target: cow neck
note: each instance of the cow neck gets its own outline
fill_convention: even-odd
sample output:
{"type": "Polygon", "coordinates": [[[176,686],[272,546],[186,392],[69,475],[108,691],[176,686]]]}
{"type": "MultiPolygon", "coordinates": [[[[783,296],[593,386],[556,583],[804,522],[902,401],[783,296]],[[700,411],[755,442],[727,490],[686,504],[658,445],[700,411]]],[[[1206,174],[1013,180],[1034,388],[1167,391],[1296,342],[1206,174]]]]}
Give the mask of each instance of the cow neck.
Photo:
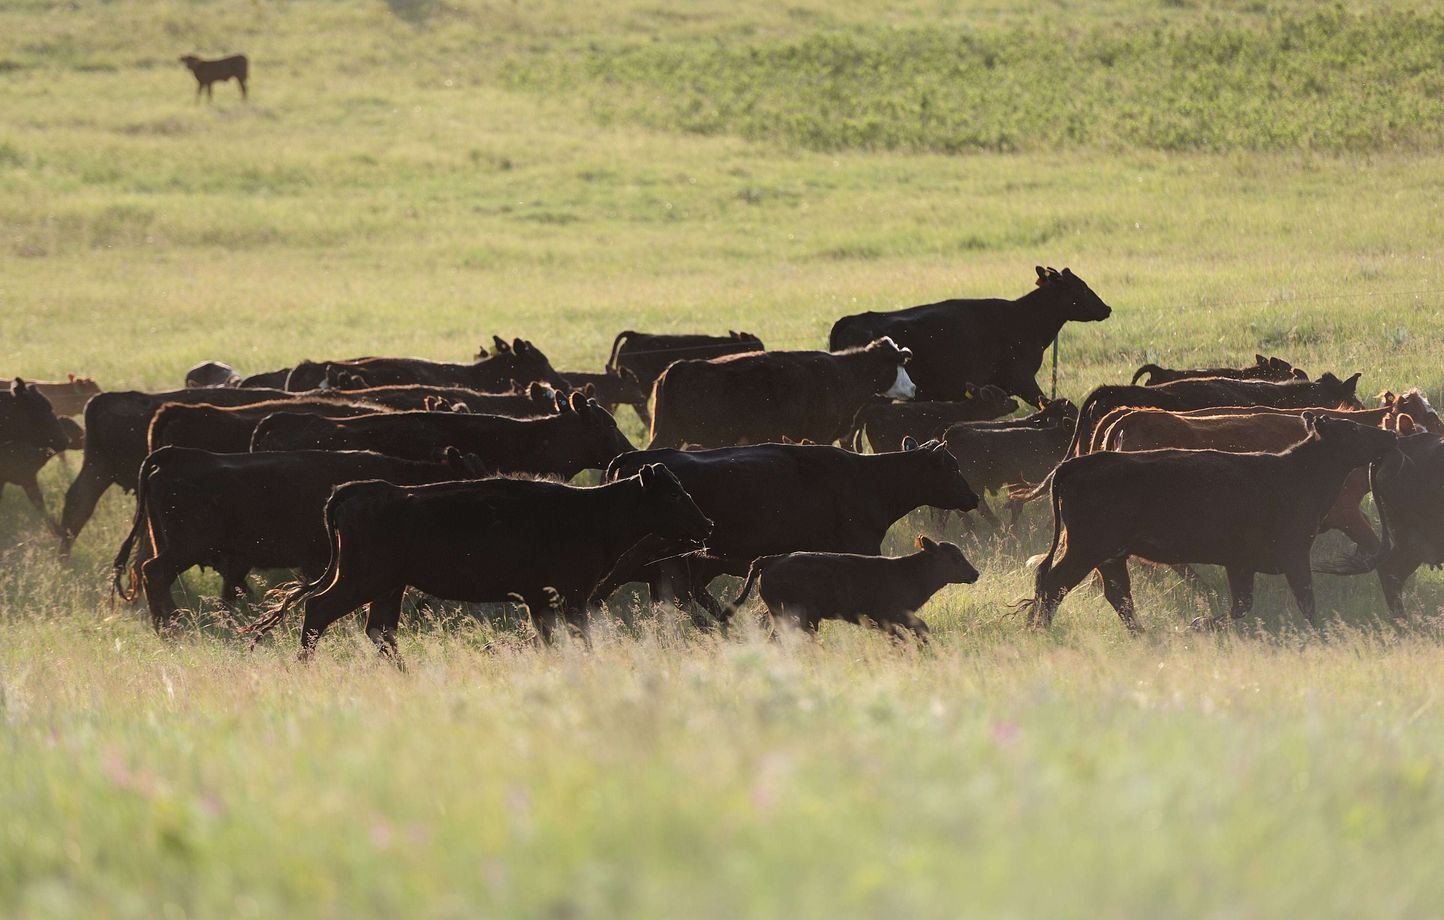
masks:
{"type": "Polygon", "coordinates": [[[608,573],[615,568],[624,555],[653,532],[640,523],[643,518],[640,507],[645,499],[645,491],[636,476],[604,485],[591,490],[597,494],[606,496],[606,500],[599,504],[602,537],[600,541],[608,573]]]}
{"type": "Polygon", "coordinates": [[[1062,316],[1063,303],[1059,288],[1051,284],[1043,287],[1038,287],[1014,301],[1011,314],[1028,344],[1041,348],[1046,347],[1057,337],[1066,320],[1062,316]]]}

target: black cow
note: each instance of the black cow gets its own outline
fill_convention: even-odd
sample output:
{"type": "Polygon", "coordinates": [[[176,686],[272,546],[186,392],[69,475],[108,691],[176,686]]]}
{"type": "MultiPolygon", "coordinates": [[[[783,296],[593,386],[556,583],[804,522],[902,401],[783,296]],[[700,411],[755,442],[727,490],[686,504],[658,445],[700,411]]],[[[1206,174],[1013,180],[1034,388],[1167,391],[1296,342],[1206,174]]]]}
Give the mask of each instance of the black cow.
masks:
{"type": "Polygon", "coordinates": [[[803,552],[762,557],[753,562],[741,591],[730,607],[735,611],[756,587],[773,620],[815,633],[823,619],[839,619],[859,624],[866,621],[900,637],[909,631],[919,639],[927,639],[930,630],[916,612],[946,584],[973,584],[980,575],[956,544],[935,542],[921,534],[916,539],[917,553],[899,558],[838,553],[803,552]]]}
{"type": "Polygon", "coordinates": [[[147,442],[150,452],[165,446],[189,447],[220,453],[244,453],[248,451],[256,426],[265,418],[277,412],[300,415],[313,415],[329,418],[345,418],[388,412],[385,407],[338,399],[299,396],[293,399],[274,400],[260,403],[229,407],[200,404],[177,403],[164,405],[152,416],[147,442]]]}
{"type": "Polygon", "coordinates": [[[885,337],[864,347],[837,352],[756,352],[704,360],[682,360],[669,365],[655,385],[651,447],[713,447],[792,440],[827,444],[846,436],[860,408],[876,394],[894,398],[911,398],[915,389],[904,367],[912,354],[885,337]]]}
{"type": "MultiPolygon", "coordinates": [[[[1062,460],[1072,436],[1076,418],[1060,414],[1054,424],[1038,427],[1024,425],[1002,428],[982,428],[963,423],[948,428],[943,439],[948,449],[958,461],[961,472],[980,497],[992,492],[1002,492],[1012,484],[1039,482],[1062,460]]],[[[979,515],[996,527],[999,523],[984,498],[980,498],[979,515]]],[[[1023,508],[1023,502],[1010,502],[1010,524],[1016,524],[1023,508]]]]}
{"type": "Polygon", "coordinates": [[[609,413],[577,393],[568,400],[558,400],[558,414],[544,418],[521,419],[442,412],[402,412],[338,419],[276,413],[257,425],[251,450],[358,449],[421,460],[432,458],[448,446],[476,455],[485,468],[495,473],[526,473],[571,478],[585,469],[604,469],[612,458],[633,449],[609,413]]]}
{"type": "Polygon", "coordinates": [[[206,60],[192,54],[180,56],[179,60],[189,68],[198,82],[196,96],[198,101],[202,90],[206,92],[208,99],[213,99],[213,84],[235,78],[239,84],[243,99],[247,99],[248,60],[245,55],[239,54],[213,60],[206,60]]]}
{"type": "Polygon", "coordinates": [[[370,357],[342,361],[302,362],[293,369],[286,383],[286,390],[301,391],[322,387],[327,381],[328,374],[345,371],[346,375],[338,384],[343,390],[403,384],[415,384],[467,388],[482,392],[503,393],[535,381],[545,382],[558,389],[566,390],[566,381],[554,370],[546,356],[530,342],[517,338],[510,344],[494,336],[495,348],[491,354],[469,364],[445,363],[416,358],[370,357]]]}
{"type": "Polygon", "coordinates": [[[315,578],[325,569],[330,553],[323,517],[324,506],[334,487],[353,480],[378,479],[399,484],[418,484],[473,478],[481,472],[455,451],[448,451],[443,463],[406,460],[364,451],[306,451],[253,454],[221,454],[181,447],[163,447],[147,457],[140,471],[134,522],[114,561],[114,587],[122,597],[132,598],[121,585],[122,574],[131,566],[132,550],[140,539],[138,588],[143,591],[157,631],[163,629],[177,613],[170,588],[181,573],[194,566],[211,566],[223,575],[221,598],[228,606],[245,595],[245,577],[254,568],[298,568],[306,578],[315,578]]]}
{"type": "Polygon", "coordinates": [[[394,658],[401,603],[407,586],[447,600],[500,603],[520,597],[533,613],[548,611],[536,625],[546,641],[559,621],[585,629],[584,617],[597,584],[615,567],[620,557],[646,537],[702,542],[713,526],[664,466],[647,465],[636,476],[585,489],[547,481],[499,479],[406,488],[377,481],[354,482],[337,488],[324,512],[332,555],[326,572],[288,598],[280,610],[256,624],[258,634],[274,626],[290,605],[305,596],[305,617],[301,639],[302,658],[307,658],[330,623],[369,602],[366,632],[382,652],[394,658]]]}
{"type": "Polygon", "coordinates": [[[59,534],[60,528],[48,511],[36,478],[37,473],[51,457],[69,447],[70,437],[45,395],[19,378],[15,378],[8,391],[0,391],[0,493],[9,482],[20,485],[40,517],[54,533],[59,534]]]}
{"type": "Polygon", "coordinates": [[[193,388],[155,393],[128,391],[101,393],[90,400],[85,409],[85,446],[81,469],[67,491],[61,522],[62,531],[60,552],[64,557],[91,516],[100,498],[111,485],[118,485],[128,492],[134,492],[139,468],[148,452],[148,434],[153,414],[167,403],[208,403],[213,405],[234,406],[290,398],[293,394],[271,389],[193,388]]]}
{"type": "Polygon", "coordinates": [[[1148,377],[1145,385],[1153,386],[1185,379],[1212,377],[1263,380],[1279,382],[1295,379],[1309,380],[1307,373],[1281,358],[1256,355],[1254,365],[1240,368],[1224,367],[1189,369],[1175,369],[1163,368],[1155,364],[1143,364],[1134,374],[1129,383],[1137,385],[1144,376],[1148,377]]]}
{"type": "Polygon", "coordinates": [[[945,430],[955,423],[994,420],[1018,410],[1018,402],[995,386],[987,385],[979,388],[971,388],[961,402],[898,402],[876,401],[864,405],[856,414],[850,439],[857,450],[861,448],[861,436],[865,434],[874,451],[895,450],[907,436],[921,441],[939,438],[945,430]]]}
{"type": "Polygon", "coordinates": [[[1421,565],[1444,566],[1444,438],[1430,432],[1414,431],[1398,440],[1398,454],[1386,457],[1370,469],[1370,483],[1381,526],[1381,543],[1375,552],[1356,551],[1352,556],[1319,566],[1318,571],[1334,574],[1362,574],[1371,570],[1376,571],[1388,609],[1394,617],[1403,617],[1405,613],[1402,594],[1405,583],[1421,565]]]}
{"type": "MultiPolygon", "coordinates": [[[[1308,436],[1283,453],[1231,453],[1209,450],[1156,450],[1131,453],[1103,451],[1069,459],[1057,468],[1052,480],[1053,544],[1038,569],[1029,618],[1032,625],[1048,626],[1063,596],[1096,569],[1102,578],[1105,596],[1127,628],[1138,631],[1127,566],[1129,555],[1171,565],[1216,564],[1226,568],[1232,597],[1231,616],[1239,619],[1251,609],[1255,573],[1285,574],[1300,611],[1312,625],[1316,622],[1309,553],[1322,518],[1334,503],[1346,479],[1354,468],[1376,462],[1395,448],[1394,432],[1304,413],[1308,436]]],[[[1224,621],[1214,618],[1195,620],[1195,626],[1220,626],[1224,621]]]]}
{"type": "Polygon", "coordinates": [[[287,367],[275,370],[259,373],[243,378],[238,386],[244,388],[255,388],[284,390],[287,380],[294,368],[287,367]]]}
{"type": "Polygon", "coordinates": [[[596,399],[601,406],[614,414],[618,406],[627,405],[632,407],[644,424],[651,425],[647,407],[651,386],[644,390],[628,372],[624,371],[620,374],[561,371],[571,389],[579,390],[589,397],[596,399]]]}
{"type": "Polygon", "coordinates": [[[671,363],[677,360],[698,360],[764,350],[763,342],[751,333],[732,331],[726,336],[694,334],[653,334],[627,330],[616,335],[606,367],[607,373],[617,376],[631,376],[645,393],[650,393],[656,380],[671,363]]]}
{"type": "Polygon", "coordinates": [[[836,350],[863,345],[882,336],[890,336],[901,345],[913,349],[915,357],[909,371],[917,385],[919,400],[961,400],[968,383],[995,385],[1033,405],[1042,405],[1043,394],[1035,379],[1045,351],[1066,321],[1100,321],[1110,316],[1111,309],[1082,280],[1065,268],[1062,272],[1037,267],[1037,288],[1014,301],[1000,299],[952,300],[897,311],[864,313],[845,317],[833,325],[828,348],[836,350]]]}
{"type": "Polygon", "coordinates": [[[688,452],[670,449],[638,451],[616,458],[607,469],[608,481],[631,476],[648,463],[660,463],[672,470],[716,526],[705,553],[658,564],[626,564],[598,591],[601,598],[628,581],[648,581],[655,599],[669,597],[682,604],[695,600],[714,616],[725,621],[726,615],[706,586],[720,574],[745,575],[752,561],[762,556],[802,551],[836,552],[877,555],[889,526],[918,507],[930,506],[966,512],[977,507],[978,498],[958,471],[957,462],[938,441],[920,447],[910,442],[908,451],[864,455],[831,446],[769,444],[688,452]]]}

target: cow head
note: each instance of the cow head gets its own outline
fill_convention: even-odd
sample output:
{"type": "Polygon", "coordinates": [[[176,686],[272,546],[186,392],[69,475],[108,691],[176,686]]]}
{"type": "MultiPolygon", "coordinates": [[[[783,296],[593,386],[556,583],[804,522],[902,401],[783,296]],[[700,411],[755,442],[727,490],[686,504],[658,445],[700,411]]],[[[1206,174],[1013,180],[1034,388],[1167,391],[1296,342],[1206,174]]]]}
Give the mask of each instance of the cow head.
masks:
{"type": "Polygon", "coordinates": [[[746,332],[742,332],[733,330],[729,330],[729,337],[735,342],[746,345],[758,351],[764,350],[763,342],[756,335],[746,332]]]}
{"type": "Polygon", "coordinates": [[[185,65],[190,69],[194,71],[197,66],[202,63],[202,59],[193,54],[179,56],[179,61],[185,65]]]}
{"type": "Polygon", "coordinates": [[[1037,427],[1052,427],[1060,425],[1074,426],[1078,418],[1079,411],[1076,405],[1066,398],[1058,398],[1051,400],[1045,400],[1042,408],[1031,417],[1032,424],[1037,427]]]}
{"type": "Polygon", "coordinates": [[[545,382],[558,389],[567,390],[568,383],[552,366],[547,357],[529,341],[518,338],[509,343],[498,336],[494,336],[494,348],[488,356],[484,351],[478,355],[478,361],[499,362],[507,375],[517,381],[527,382],[538,381],[545,382]]]}
{"type": "Polygon", "coordinates": [[[1327,448],[1338,457],[1343,465],[1353,468],[1377,462],[1394,450],[1397,443],[1397,437],[1394,431],[1375,427],[1361,425],[1353,421],[1319,416],[1312,412],[1304,412],[1302,416],[1307,435],[1305,443],[1316,442],[1327,448]]]}
{"type": "Polygon", "coordinates": [[[1286,360],[1272,356],[1266,357],[1260,354],[1256,354],[1255,359],[1256,363],[1254,377],[1258,379],[1280,382],[1299,379],[1304,380],[1308,379],[1306,372],[1293,366],[1286,360]]]}
{"type": "Polygon", "coordinates": [[[916,548],[929,559],[948,584],[973,584],[979,579],[979,572],[969,561],[958,546],[950,542],[937,543],[923,534],[916,538],[916,548]]]}
{"type": "Polygon", "coordinates": [[[988,383],[979,388],[969,384],[965,386],[964,399],[978,400],[978,418],[996,418],[1011,414],[1018,409],[1018,402],[999,387],[988,383]]]}
{"type": "Polygon", "coordinates": [[[49,400],[37,389],[16,377],[9,390],[8,411],[0,411],[0,440],[21,444],[52,453],[58,453],[70,447],[71,437],[54,412],[49,400]]]}
{"type": "Polygon", "coordinates": [[[908,475],[911,484],[918,488],[922,499],[920,503],[943,509],[965,512],[977,509],[980,500],[961,474],[957,460],[947,450],[943,442],[935,439],[920,445],[911,437],[906,437],[901,448],[904,452],[912,455],[913,461],[909,466],[908,475]]]}
{"type": "Polygon", "coordinates": [[[1324,372],[1315,383],[1321,392],[1322,401],[1319,405],[1338,406],[1361,410],[1364,406],[1357,396],[1356,391],[1361,374],[1357,373],[1342,381],[1330,372],[1324,372]]]}
{"type": "Polygon", "coordinates": [[[593,400],[586,398],[581,392],[574,392],[568,397],[557,393],[555,406],[558,413],[569,420],[579,434],[575,444],[579,459],[585,461],[585,468],[606,469],[612,459],[635,448],[620,431],[613,416],[593,400]]]}
{"type": "Polygon", "coordinates": [[[1401,433],[1405,431],[1405,422],[1409,423],[1410,430],[1422,428],[1436,434],[1444,434],[1444,424],[1427,399],[1424,393],[1417,388],[1412,388],[1400,396],[1386,390],[1378,395],[1380,406],[1390,409],[1388,425],[1401,433]]]}
{"type": "Polygon", "coordinates": [[[1111,316],[1111,307],[1101,300],[1082,279],[1075,275],[1066,267],[1061,272],[1050,267],[1036,266],[1038,288],[1052,296],[1060,307],[1060,319],[1075,321],[1101,321],[1111,316]]]}
{"type": "Polygon", "coordinates": [[[713,529],[713,523],[698,507],[671,470],[660,464],[647,464],[640,469],[637,478],[644,497],[643,512],[646,517],[645,527],[654,535],[670,540],[681,540],[698,544],[703,544],[713,529]]]}
{"type": "Polygon", "coordinates": [[[913,352],[908,348],[898,346],[891,337],[883,337],[872,342],[863,349],[863,353],[870,359],[874,392],[893,399],[911,399],[916,393],[916,386],[906,372],[903,366],[911,359],[913,352]]]}

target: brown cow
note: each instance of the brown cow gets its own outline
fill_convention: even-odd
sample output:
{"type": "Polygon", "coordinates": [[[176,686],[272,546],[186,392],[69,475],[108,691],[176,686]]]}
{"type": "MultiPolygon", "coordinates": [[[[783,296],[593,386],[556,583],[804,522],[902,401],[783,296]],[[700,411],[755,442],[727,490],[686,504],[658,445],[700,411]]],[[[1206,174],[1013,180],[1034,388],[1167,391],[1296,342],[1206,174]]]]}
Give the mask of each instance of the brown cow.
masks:
{"type": "Polygon", "coordinates": [[[544,382],[564,391],[568,383],[554,370],[544,353],[529,341],[516,339],[509,343],[494,335],[494,349],[490,354],[468,364],[438,362],[416,358],[388,357],[367,357],[341,361],[301,362],[290,371],[285,388],[293,393],[323,387],[330,377],[342,389],[353,389],[402,384],[414,384],[467,388],[482,392],[505,393],[535,381],[544,382]],[[339,371],[345,371],[344,377],[337,379],[339,371]]]}
{"type": "Polygon", "coordinates": [[[506,602],[518,595],[532,612],[551,610],[536,624],[545,641],[559,622],[582,628],[596,585],[615,568],[621,556],[648,536],[701,543],[713,527],[669,470],[659,465],[647,465],[635,476],[589,489],[535,480],[501,479],[407,487],[376,481],[353,482],[337,488],[325,507],[325,521],[332,554],[326,572],[288,597],[278,611],[255,624],[258,634],[274,626],[293,602],[306,598],[300,653],[306,659],[329,624],[370,602],[366,632],[384,654],[394,658],[401,604],[408,585],[442,599],[475,602],[506,602]]]}
{"type": "Polygon", "coordinates": [[[49,528],[58,535],[61,528],[48,512],[35,475],[50,458],[68,447],[68,436],[46,398],[40,391],[16,377],[8,391],[0,391],[0,492],[8,482],[20,485],[32,505],[49,528]]]}
{"type": "Polygon", "coordinates": [[[193,54],[180,56],[179,61],[186,65],[197,79],[196,99],[199,100],[201,92],[204,88],[208,99],[213,99],[213,84],[235,78],[239,84],[243,99],[247,99],[248,60],[245,55],[239,54],[213,60],[203,59],[193,54]]]}
{"type": "Polygon", "coordinates": [[[518,390],[504,393],[486,393],[459,387],[442,387],[406,384],[331,391],[340,398],[375,404],[398,410],[459,411],[516,418],[536,418],[556,413],[557,390],[545,383],[534,382],[518,390]]]}
{"type": "MultiPolygon", "coordinates": [[[[632,377],[645,394],[651,394],[656,381],[671,363],[678,360],[700,360],[764,350],[763,342],[756,336],[746,332],[730,331],[727,336],[695,334],[655,334],[626,330],[616,335],[606,367],[606,373],[620,377],[632,377]]],[[[643,418],[644,424],[650,425],[650,416],[643,418]]]]}
{"type": "Polygon", "coordinates": [[[864,347],[837,352],[758,352],[711,359],[678,361],[669,366],[656,382],[650,448],[715,447],[793,440],[829,444],[845,436],[861,406],[877,393],[891,398],[911,398],[916,389],[904,368],[912,353],[884,337],[864,347]]]}
{"type": "MultiPolygon", "coordinates": [[[[1304,416],[1308,437],[1281,453],[1228,453],[1217,451],[1161,450],[1138,453],[1097,452],[1063,461],[1052,480],[1053,543],[1038,569],[1033,600],[1028,602],[1030,624],[1048,626],[1061,599],[1095,568],[1103,578],[1105,596],[1129,630],[1138,630],[1127,567],[1129,555],[1172,565],[1201,563],[1223,565],[1229,578],[1232,619],[1244,616],[1252,608],[1254,573],[1285,574],[1301,612],[1312,625],[1316,621],[1309,553],[1320,523],[1352,469],[1378,461],[1394,449],[1396,437],[1392,432],[1310,414],[1304,416]]],[[[1194,625],[1219,625],[1218,617],[1194,625]]]]}
{"type": "Polygon", "coordinates": [[[1189,369],[1167,369],[1154,364],[1141,365],[1129,382],[1136,385],[1146,374],[1149,378],[1144,385],[1154,386],[1183,379],[1218,377],[1233,379],[1249,379],[1279,382],[1294,379],[1308,379],[1307,374],[1281,358],[1256,355],[1255,365],[1240,368],[1224,367],[1189,369]]]}
{"type": "MultiPolygon", "coordinates": [[[[1155,408],[1179,411],[1217,406],[1237,406],[1256,405],[1283,408],[1363,408],[1356,395],[1359,373],[1343,381],[1331,373],[1324,373],[1317,381],[1293,380],[1280,383],[1220,378],[1191,378],[1157,386],[1105,385],[1095,389],[1081,407],[1077,426],[1065,458],[1087,453],[1101,421],[1117,409],[1125,407],[1155,408]]],[[[1028,502],[1046,493],[1049,480],[1045,480],[1036,487],[1009,492],[1012,498],[1028,502]]]]}
{"type": "Polygon", "coordinates": [[[729,607],[736,611],[756,587],[773,619],[815,633],[823,619],[837,619],[861,625],[865,621],[901,637],[909,629],[919,640],[928,638],[929,627],[915,612],[946,584],[974,584],[980,575],[954,543],[937,543],[922,534],[916,538],[917,553],[899,558],[838,553],[801,552],[761,557],[753,562],[740,593],[729,607]]]}

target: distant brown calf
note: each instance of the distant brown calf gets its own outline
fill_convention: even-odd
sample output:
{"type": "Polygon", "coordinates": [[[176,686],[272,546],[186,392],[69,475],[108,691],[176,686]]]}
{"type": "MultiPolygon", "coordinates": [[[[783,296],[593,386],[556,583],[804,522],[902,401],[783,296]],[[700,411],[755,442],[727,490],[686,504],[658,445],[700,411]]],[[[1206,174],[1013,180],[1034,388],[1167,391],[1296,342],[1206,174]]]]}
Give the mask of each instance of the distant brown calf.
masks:
{"type": "Polygon", "coordinates": [[[187,54],[178,59],[189,68],[198,82],[196,97],[198,101],[203,88],[208,98],[213,98],[213,84],[235,78],[239,84],[243,99],[247,99],[248,60],[245,55],[234,55],[214,60],[205,60],[195,55],[187,54]]]}
{"type": "Polygon", "coordinates": [[[898,636],[909,630],[919,638],[926,638],[930,630],[915,612],[946,584],[974,584],[980,575],[954,543],[937,543],[922,535],[915,541],[920,552],[901,558],[835,553],[803,552],[761,557],[753,562],[741,592],[732,606],[735,611],[756,588],[774,619],[815,633],[822,619],[837,619],[860,624],[865,620],[898,636]]]}
{"type": "MultiPolygon", "coordinates": [[[[69,374],[66,381],[42,381],[26,379],[26,384],[47,398],[56,416],[75,416],[81,414],[89,399],[102,391],[92,378],[69,374]]],[[[0,374],[0,380],[13,379],[0,374]]]]}

